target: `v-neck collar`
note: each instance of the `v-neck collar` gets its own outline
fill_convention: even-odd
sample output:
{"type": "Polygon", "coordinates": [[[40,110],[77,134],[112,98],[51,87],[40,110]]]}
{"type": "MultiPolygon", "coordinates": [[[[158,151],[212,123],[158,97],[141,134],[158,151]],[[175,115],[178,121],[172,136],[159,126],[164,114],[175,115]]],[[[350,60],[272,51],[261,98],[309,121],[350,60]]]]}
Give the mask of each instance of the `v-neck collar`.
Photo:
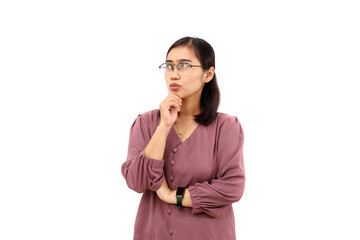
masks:
{"type": "Polygon", "coordinates": [[[184,143],[188,141],[188,139],[192,138],[193,136],[196,132],[200,126],[202,124],[199,124],[194,130],[190,136],[184,141],[181,140],[181,139],[174,128],[174,124],[171,128],[171,131],[174,133],[177,138],[178,141],[180,141],[180,143],[184,143]]]}

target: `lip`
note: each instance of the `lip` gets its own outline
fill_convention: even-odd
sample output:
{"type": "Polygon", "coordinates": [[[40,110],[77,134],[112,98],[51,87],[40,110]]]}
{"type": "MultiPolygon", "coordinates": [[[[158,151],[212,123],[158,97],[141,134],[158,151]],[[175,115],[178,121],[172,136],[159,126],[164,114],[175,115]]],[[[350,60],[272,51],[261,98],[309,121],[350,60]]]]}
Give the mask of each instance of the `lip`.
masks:
{"type": "Polygon", "coordinates": [[[171,84],[169,85],[171,86],[169,86],[171,90],[175,91],[179,89],[181,86],[177,84],[173,83],[171,84]]]}

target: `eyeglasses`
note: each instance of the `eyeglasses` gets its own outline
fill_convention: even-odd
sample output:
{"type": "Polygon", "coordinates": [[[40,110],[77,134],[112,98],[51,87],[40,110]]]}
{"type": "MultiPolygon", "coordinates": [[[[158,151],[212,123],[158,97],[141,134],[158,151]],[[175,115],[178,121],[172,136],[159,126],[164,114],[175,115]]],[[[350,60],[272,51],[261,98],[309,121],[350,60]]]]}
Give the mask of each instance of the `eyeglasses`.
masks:
{"type": "Polygon", "coordinates": [[[194,65],[187,63],[180,63],[176,65],[175,64],[165,63],[164,63],[159,66],[159,68],[161,73],[167,75],[171,74],[174,70],[174,67],[172,66],[176,66],[176,67],[178,71],[181,75],[185,75],[189,74],[192,67],[204,67],[199,65],[194,65]]]}

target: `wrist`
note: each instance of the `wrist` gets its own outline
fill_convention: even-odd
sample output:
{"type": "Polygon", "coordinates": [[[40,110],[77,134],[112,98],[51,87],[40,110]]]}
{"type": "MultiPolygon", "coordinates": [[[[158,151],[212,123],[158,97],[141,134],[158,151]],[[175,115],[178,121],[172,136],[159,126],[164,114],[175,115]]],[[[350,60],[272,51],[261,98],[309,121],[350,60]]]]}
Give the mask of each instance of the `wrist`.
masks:
{"type": "Polygon", "coordinates": [[[168,135],[170,131],[172,126],[168,126],[165,124],[161,123],[157,126],[156,130],[162,133],[163,134],[168,135]]]}
{"type": "Polygon", "coordinates": [[[170,191],[163,186],[161,186],[156,192],[158,196],[162,201],[167,202],[167,200],[169,197],[168,198],[169,192],[170,191]]]}
{"type": "Polygon", "coordinates": [[[168,123],[164,121],[160,120],[158,127],[162,128],[163,129],[171,129],[171,127],[172,127],[174,123],[168,123]]]}
{"type": "Polygon", "coordinates": [[[176,194],[176,190],[170,190],[167,195],[166,200],[167,203],[171,204],[175,204],[177,203],[176,194]]]}

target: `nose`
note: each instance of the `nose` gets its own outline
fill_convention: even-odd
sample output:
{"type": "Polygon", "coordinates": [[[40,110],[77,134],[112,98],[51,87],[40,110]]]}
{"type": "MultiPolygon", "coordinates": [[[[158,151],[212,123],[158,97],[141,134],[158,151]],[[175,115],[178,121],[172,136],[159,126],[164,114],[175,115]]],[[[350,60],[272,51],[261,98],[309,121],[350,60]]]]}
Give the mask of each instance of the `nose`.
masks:
{"type": "Polygon", "coordinates": [[[171,79],[175,79],[179,78],[180,75],[178,70],[177,67],[174,67],[172,72],[170,74],[171,79]]]}

